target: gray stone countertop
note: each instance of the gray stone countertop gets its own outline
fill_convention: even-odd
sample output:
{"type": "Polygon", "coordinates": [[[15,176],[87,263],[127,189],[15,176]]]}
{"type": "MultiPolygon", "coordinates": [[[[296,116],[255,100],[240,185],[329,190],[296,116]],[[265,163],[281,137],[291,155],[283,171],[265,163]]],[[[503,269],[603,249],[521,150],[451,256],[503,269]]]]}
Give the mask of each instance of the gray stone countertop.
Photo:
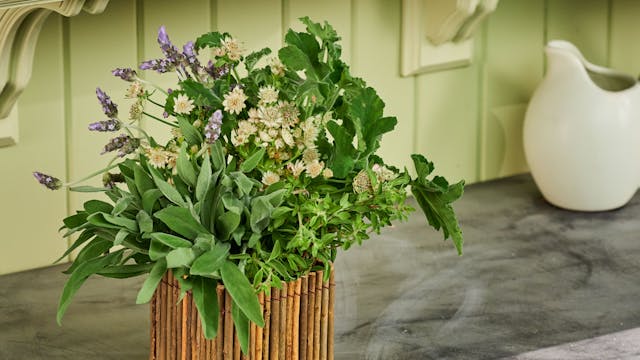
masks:
{"type": "MultiPolygon", "coordinates": [[[[443,242],[441,235],[428,227],[419,210],[405,223],[400,223],[345,253],[340,254],[336,263],[336,359],[640,359],[640,259],[640,194],[622,209],[599,213],[575,213],[555,208],[543,200],[528,174],[469,186],[456,206],[465,236],[465,255],[458,257],[450,241],[443,242]]],[[[124,281],[92,277],[78,294],[60,327],[55,324],[55,309],[65,278],[60,272],[64,267],[57,266],[0,277],[0,360],[29,359],[148,359],[149,307],[134,305],[136,294],[143,277],[124,281]]]]}

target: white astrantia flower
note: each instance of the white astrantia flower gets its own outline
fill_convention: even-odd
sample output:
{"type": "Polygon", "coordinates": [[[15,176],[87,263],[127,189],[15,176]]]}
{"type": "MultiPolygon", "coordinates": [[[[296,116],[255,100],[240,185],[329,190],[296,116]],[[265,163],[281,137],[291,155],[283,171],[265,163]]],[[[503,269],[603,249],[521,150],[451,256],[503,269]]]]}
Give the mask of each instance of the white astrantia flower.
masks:
{"type": "Polygon", "coordinates": [[[267,107],[260,107],[258,111],[260,118],[260,122],[265,126],[272,128],[277,128],[281,126],[282,122],[282,117],[280,111],[275,107],[269,106],[267,107]]]}
{"type": "Polygon", "coordinates": [[[287,166],[288,169],[292,174],[295,178],[299,177],[301,173],[305,170],[305,166],[303,161],[299,160],[298,160],[294,163],[289,163],[287,166]]]}
{"type": "Polygon", "coordinates": [[[250,108],[248,111],[248,121],[252,122],[256,122],[260,121],[260,114],[258,109],[254,108],[250,108]]]}
{"type": "Polygon", "coordinates": [[[278,97],[279,91],[275,89],[272,85],[267,85],[269,86],[261,87],[257,93],[261,103],[266,104],[276,103],[278,101],[278,97]]]}
{"type": "Polygon", "coordinates": [[[268,186],[278,182],[280,180],[280,176],[272,171],[268,171],[263,174],[262,183],[268,186]]]}
{"type": "Polygon", "coordinates": [[[316,177],[322,173],[324,167],[324,163],[317,160],[315,160],[310,163],[308,163],[306,167],[306,171],[311,178],[315,178],[316,177]]]}
{"type": "Polygon", "coordinates": [[[230,37],[226,37],[226,38],[222,40],[222,45],[226,51],[226,53],[231,60],[236,61],[240,60],[243,50],[240,44],[237,39],[234,39],[230,37]]]}
{"type": "Polygon", "coordinates": [[[156,168],[164,168],[167,164],[168,158],[167,153],[164,149],[154,148],[146,148],[145,151],[149,164],[156,168]]]}
{"type": "Polygon", "coordinates": [[[389,181],[395,179],[397,175],[391,170],[385,167],[378,164],[374,164],[372,167],[372,171],[376,174],[376,178],[380,181],[389,181]]]}
{"type": "Polygon", "coordinates": [[[248,136],[256,134],[258,130],[256,126],[247,120],[243,120],[238,123],[238,127],[237,131],[242,134],[246,136],[248,136]]]}
{"type": "Polygon", "coordinates": [[[173,109],[175,113],[180,114],[188,114],[195,108],[194,103],[194,101],[187,96],[183,94],[179,94],[175,99],[174,105],[173,109]]]}
{"type": "Polygon", "coordinates": [[[243,90],[237,85],[232,91],[224,95],[224,100],[223,102],[224,110],[230,113],[235,114],[239,114],[246,106],[245,101],[247,100],[247,96],[245,95],[243,90]]]}
{"type": "Polygon", "coordinates": [[[272,73],[273,74],[277,76],[284,76],[285,68],[284,64],[283,64],[277,56],[273,56],[275,57],[272,57],[269,63],[269,66],[272,73]]]}
{"type": "Polygon", "coordinates": [[[212,50],[214,56],[217,57],[221,57],[225,55],[226,53],[226,49],[223,47],[214,47],[212,50]]]}
{"type": "Polygon", "coordinates": [[[282,129],[280,133],[281,135],[281,137],[285,144],[289,146],[290,147],[294,147],[295,145],[295,141],[293,136],[290,130],[284,129],[282,129]]]}
{"type": "Polygon", "coordinates": [[[308,148],[303,152],[303,156],[302,158],[305,163],[308,164],[319,160],[319,153],[316,149],[312,148],[308,148]]]}
{"type": "Polygon", "coordinates": [[[125,98],[136,98],[139,96],[144,94],[144,86],[138,81],[134,81],[128,88],[126,94],[125,93],[125,98]]]}
{"type": "Polygon", "coordinates": [[[328,179],[333,177],[333,171],[331,169],[327,168],[325,169],[324,169],[322,173],[323,177],[328,179]]]}

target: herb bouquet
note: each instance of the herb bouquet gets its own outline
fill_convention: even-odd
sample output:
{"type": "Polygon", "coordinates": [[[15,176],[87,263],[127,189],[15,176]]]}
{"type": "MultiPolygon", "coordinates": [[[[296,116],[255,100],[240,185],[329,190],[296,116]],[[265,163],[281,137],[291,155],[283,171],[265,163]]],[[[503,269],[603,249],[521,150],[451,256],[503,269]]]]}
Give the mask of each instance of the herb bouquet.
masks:
{"type": "Polygon", "coordinates": [[[138,294],[137,303],[149,302],[164,275],[170,270],[183,295],[193,296],[205,338],[214,338],[218,331],[217,284],[223,284],[231,299],[233,318],[243,352],[248,350],[250,321],[261,328],[265,323],[257,294],[320,269],[327,280],[338,251],[359,243],[395,220],[404,220],[412,209],[404,203],[409,185],[430,226],[443,231],[461,253],[462,237],[451,203],[463,194],[463,182],[451,185],[442,177],[427,178],[435,167],[421,155],[412,155],[418,178],[412,179],[408,172],[388,165],[376,154],[383,134],[392,131],[398,120],[383,115],[384,102],[363,80],[352,76],[341,58],[340,38],[329,24],[320,25],[302,17],[307,32],[287,31],[285,45],[274,57],[268,48],[245,55],[239,42],[226,33],[210,32],[179,49],[171,43],[163,27],[159,29],[158,42],[165,57],[143,62],[138,68],[177,75],[178,80],[174,89],[164,89],[144,80],[133,69],[115,69],[113,74],[131,83],[125,96],[134,100],[127,121],[119,114],[117,105],[98,87],[97,95],[107,119],[91,124],[88,130],[122,132],[105,145],[103,153],[117,153],[106,168],[96,174],[103,174],[104,187],[74,186],[39,172],[33,173],[39,182],[51,189],[67,187],[72,191],[103,192],[112,201],[89,200],[79,212],[64,219],[65,238],[75,233],[78,237],[63,256],[84,245],[67,271],[70,275],[60,299],[57,317],[60,321],[75,293],[89,276],[96,274],[119,279],[150,273],[138,294]],[[143,117],[165,124],[171,134],[169,142],[159,144],[136,124],[143,117]],[[212,54],[205,64],[203,54],[212,54]]]}

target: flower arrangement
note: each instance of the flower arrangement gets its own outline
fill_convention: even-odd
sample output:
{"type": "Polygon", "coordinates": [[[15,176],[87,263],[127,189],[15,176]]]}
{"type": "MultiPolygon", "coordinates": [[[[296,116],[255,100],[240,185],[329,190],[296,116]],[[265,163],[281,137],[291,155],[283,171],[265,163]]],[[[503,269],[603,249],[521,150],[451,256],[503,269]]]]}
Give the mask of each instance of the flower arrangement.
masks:
{"type": "MultiPolygon", "coordinates": [[[[103,175],[103,187],[75,186],[36,171],[35,178],[49,189],[68,187],[70,191],[103,192],[112,201],[88,200],[81,211],[64,219],[65,238],[74,234],[78,237],[62,257],[83,246],[66,272],[70,275],[59,301],[58,323],[74,295],[88,277],[95,274],[119,279],[149,273],[138,295],[137,303],[148,303],[165,272],[171,269],[183,293],[192,292],[207,339],[217,334],[216,284],[222,283],[233,298],[233,317],[238,329],[247,329],[248,321],[264,326],[256,293],[324,267],[327,278],[338,251],[359,243],[394,220],[404,220],[412,209],[405,202],[409,186],[430,224],[452,239],[459,253],[462,249],[462,235],[451,204],[463,194],[463,182],[451,185],[442,177],[427,178],[435,167],[421,155],[412,155],[417,175],[413,180],[408,172],[388,165],[376,154],[383,134],[392,130],[398,120],[383,115],[384,102],[363,80],[352,76],[342,59],[338,35],[328,23],[315,23],[305,17],[306,32],[287,31],[285,45],[274,57],[268,48],[245,55],[241,44],[227,33],[210,32],[183,46],[182,52],[172,44],[163,26],[157,38],[164,57],[143,62],[138,69],[177,74],[178,82],[174,90],[167,90],[144,80],[133,68],[115,69],[112,74],[130,83],[125,97],[133,100],[128,121],[119,114],[117,105],[98,87],[96,94],[107,119],[90,124],[89,131],[121,132],[104,146],[103,154],[116,153],[106,168],[90,176],[103,175]],[[142,116],[159,122],[170,128],[171,138],[162,145],[136,125],[142,116]],[[147,107],[158,107],[162,115],[154,116],[147,107]],[[213,56],[206,64],[201,59],[206,52],[213,56]]],[[[247,347],[247,334],[237,333],[244,352],[247,347]]]]}

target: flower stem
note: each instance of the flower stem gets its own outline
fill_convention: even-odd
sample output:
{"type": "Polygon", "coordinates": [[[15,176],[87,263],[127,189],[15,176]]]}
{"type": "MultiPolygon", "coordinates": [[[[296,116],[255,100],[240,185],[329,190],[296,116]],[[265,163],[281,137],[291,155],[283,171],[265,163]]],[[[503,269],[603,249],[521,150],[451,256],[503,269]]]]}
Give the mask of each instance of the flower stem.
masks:
{"type": "Polygon", "coordinates": [[[137,80],[145,84],[151,85],[153,87],[166,95],[168,95],[168,92],[162,88],[155,84],[151,82],[141,79],[142,78],[137,78],[137,80]]]}
{"type": "Polygon", "coordinates": [[[168,122],[155,116],[143,111],[143,114],[149,117],[167,125],[173,127],[177,128],[178,126],[178,125],[168,122]]]}
{"type": "Polygon", "coordinates": [[[72,182],[66,183],[62,186],[68,187],[72,186],[90,179],[98,175],[100,175],[120,165],[118,164],[120,163],[114,164],[114,163],[119,157],[115,156],[108,164],[107,167],[92,173],[81,179],[72,182]]]}

